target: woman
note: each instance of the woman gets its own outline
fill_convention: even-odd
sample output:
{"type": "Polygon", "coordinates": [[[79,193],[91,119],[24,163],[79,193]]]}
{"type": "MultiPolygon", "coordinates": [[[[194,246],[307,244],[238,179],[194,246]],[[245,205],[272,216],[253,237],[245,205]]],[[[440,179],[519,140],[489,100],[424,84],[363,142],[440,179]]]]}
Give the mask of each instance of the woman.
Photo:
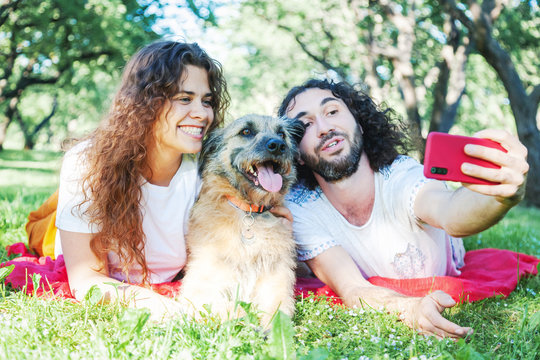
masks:
{"type": "Polygon", "coordinates": [[[94,284],[102,291],[105,300],[116,299],[127,302],[128,306],[149,308],[156,319],[175,312],[179,309],[175,301],[160,295],[145,287],[131,284],[145,284],[171,281],[182,269],[186,260],[184,234],[188,216],[199,188],[195,153],[200,152],[204,135],[221,124],[229,101],[225,82],[220,65],[206,54],[198,45],[167,41],[152,44],[139,51],[126,66],[120,87],[106,119],[93,134],[66,153],[62,166],[56,224],[59,230],[60,243],[56,240],[55,253],[63,253],[71,289],[75,298],[81,300],[94,284]]]}

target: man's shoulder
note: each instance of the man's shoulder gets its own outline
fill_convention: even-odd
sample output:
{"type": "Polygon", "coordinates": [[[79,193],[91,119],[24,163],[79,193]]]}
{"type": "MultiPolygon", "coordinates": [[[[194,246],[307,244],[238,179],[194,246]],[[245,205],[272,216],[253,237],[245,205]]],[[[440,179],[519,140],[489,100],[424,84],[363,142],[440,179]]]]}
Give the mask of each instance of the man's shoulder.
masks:
{"type": "Polygon", "coordinates": [[[294,185],[286,196],[285,198],[286,202],[296,204],[302,206],[312,203],[320,199],[322,191],[318,186],[314,189],[310,189],[302,182],[301,182],[294,185]]]}
{"type": "Polygon", "coordinates": [[[418,161],[411,157],[404,155],[398,155],[392,163],[380,169],[379,172],[383,175],[385,179],[390,179],[391,175],[401,171],[406,171],[413,167],[421,166],[418,161]]]}

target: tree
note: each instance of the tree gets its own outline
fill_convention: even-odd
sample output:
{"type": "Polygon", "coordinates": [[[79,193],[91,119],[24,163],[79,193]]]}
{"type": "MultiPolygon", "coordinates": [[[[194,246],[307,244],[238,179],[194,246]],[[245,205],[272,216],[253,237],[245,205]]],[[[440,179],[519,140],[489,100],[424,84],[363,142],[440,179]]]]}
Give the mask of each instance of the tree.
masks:
{"type": "Polygon", "coordinates": [[[25,115],[25,109],[20,107],[21,101],[32,92],[59,89],[70,89],[74,92],[90,83],[96,71],[115,72],[138,47],[157,37],[151,27],[157,17],[145,13],[151,2],[131,0],[53,0],[44,2],[35,0],[5,0],[0,8],[0,91],[0,151],[4,143],[7,129],[15,120],[24,133],[27,147],[32,147],[38,132],[49,124],[57,109],[51,99],[48,113],[36,122],[36,119],[25,115]],[[88,76],[78,82],[74,82],[77,72],[83,72],[88,76]]]}
{"type": "Polygon", "coordinates": [[[297,1],[285,2],[268,2],[260,0],[248,0],[241,3],[239,16],[229,22],[238,25],[230,41],[249,32],[260,34],[262,28],[270,26],[280,31],[272,37],[260,36],[255,40],[253,35],[248,47],[253,49],[251,62],[258,65],[290,60],[275,59],[263,61],[258,53],[273,41],[278,43],[281,48],[290,48],[291,41],[297,45],[291,52],[295,58],[299,57],[298,52],[302,52],[307,61],[296,61],[293,67],[281,67],[285,77],[298,77],[297,70],[304,69],[304,80],[307,73],[325,72],[328,76],[356,83],[378,102],[386,102],[406,116],[412,134],[419,143],[423,142],[421,129],[447,131],[453,125],[462,96],[465,92],[465,67],[471,48],[467,38],[455,30],[452,21],[442,15],[438,3],[430,1],[415,1],[315,0],[309,3],[297,1]],[[260,25],[254,26],[255,18],[259,20],[260,25]]]}
{"type": "MultiPolygon", "coordinates": [[[[228,22],[236,24],[236,32],[231,33],[234,38],[249,38],[244,44],[249,51],[246,60],[250,74],[256,72],[256,68],[266,67],[273,71],[274,82],[285,83],[283,79],[296,78],[302,73],[304,79],[324,72],[326,76],[357,83],[378,102],[384,101],[400,113],[407,114],[406,119],[418,139],[429,130],[447,132],[457,124],[461,129],[477,129],[494,123],[491,114],[504,121],[504,128],[511,128],[510,109],[514,115],[519,137],[529,149],[530,170],[526,198],[531,203],[540,207],[538,161],[538,128],[536,122],[539,94],[538,85],[538,57],[540,53],[538,38],[538,9],[526,1],[508,3],[506,9],[500,1],[488,0],[479,5],[472,1],[469,6],[453,1],[434,1],[346,0],[280,1],[244,0],[239,7],[239,15],[228,22]],[[481,77],[492,78],[488,64],[477,60],[478,54],[484,58],[504,85],[508,98],[495,80],[490,83],[483,78],[476,84],[472,79],[481,77]],[[276,44],[281,49],[291,49],[288,57],[278,50],[278,57],[265,50],[276,44]],[[267,35],[269,26],[274,29],[273,36],[261,36],[263,29],[267,35]],[[460,106],[464,98],[469,103],[467,107],[460,106]],[[486,104],[486,108],[477,106],[477,102],[486,104]]],[[[260,85],[246,82],[244,92],[258,89],[260,85]]]]}
{"type": "MultiPolygon", "coordinates": [[[[505,9],[506,5],[504,1],[485,0],[480,4],[474,1],[469,2],[468,7],[453,0],[443,1],[446,10],[464,26],[473,40],[477,50],[497,73],[507,92],[511,108],[515,118],[519,138],[529,150],[528,161],[530,165],[529,178],[526,187],[526,200],[535,206],[540,207],[540,153],[540,134],[536,119],[540,98],[540,84],[533,84],[523,81],[517,70],[511,55],[503,47],[494,35],[494,24],[505,9]]],[[[540,47],[538,42],[536,38],[536,48],[540,47]]],[[[535,58],[538,65],[538,51],[535,58]]]]}

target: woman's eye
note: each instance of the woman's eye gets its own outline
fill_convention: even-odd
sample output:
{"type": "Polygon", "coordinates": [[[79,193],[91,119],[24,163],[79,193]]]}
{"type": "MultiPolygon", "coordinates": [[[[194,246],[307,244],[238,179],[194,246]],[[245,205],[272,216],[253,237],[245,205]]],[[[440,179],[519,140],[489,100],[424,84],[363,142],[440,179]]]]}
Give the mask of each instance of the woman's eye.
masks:
{"type": "Polygon", "coordinates": [[[312,123],[310,122],[306,122],[304,123],[303,124],[305,129],[306,129],[312,125],[312,123]]]}
{"type": "Polygon", "coordinates": [[[210,99],[206,100],[203,100],[203,105],[205,106],[212,107],[212,100],[210,99]]]}
{"type": "Polygon", "coordinates": [[[241,133],[243,134],[241,135],[248,136],[251,134],[251,130],[247,128],[243,129],[241,133]]]}

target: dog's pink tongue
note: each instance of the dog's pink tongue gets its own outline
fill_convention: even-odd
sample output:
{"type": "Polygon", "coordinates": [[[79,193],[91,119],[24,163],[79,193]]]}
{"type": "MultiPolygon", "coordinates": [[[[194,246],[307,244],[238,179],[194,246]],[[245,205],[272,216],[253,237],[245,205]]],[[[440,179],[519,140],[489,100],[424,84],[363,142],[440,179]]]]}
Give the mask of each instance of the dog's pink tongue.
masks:
{"type": "Polygon", "coordinates": [[[281,190],[283,180],[280,174],[273,173],[273,167],[259,165],[257,168],[259,182],[262,187],[269,192],[277,192],[281,190]]]}

